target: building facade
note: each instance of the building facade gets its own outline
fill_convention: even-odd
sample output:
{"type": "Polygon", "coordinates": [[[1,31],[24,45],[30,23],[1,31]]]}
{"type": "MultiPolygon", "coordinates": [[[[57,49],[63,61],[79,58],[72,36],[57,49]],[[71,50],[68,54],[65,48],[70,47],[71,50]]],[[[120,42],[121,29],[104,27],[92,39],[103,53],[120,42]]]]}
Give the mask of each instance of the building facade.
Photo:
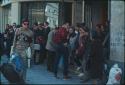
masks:
{"type": "Polygon", "coordinates": [[[21,20],[24,18],[28,18],[30,21],[30,26],[35,22],[41,22],[41,23],[45,21],[47,21],[49,22],[51,27],[54,27],[56,24],[57,26],[63,23],[64,22],[71,22],[69,23],[73,24],[77,22],[82,22],[80,21],[84,20],[82,16],[82,15],[84,12],[82,14],[82,2],[83,4],[82,0],[74,1],[76,0],[2,0],[1,5],[1,9],[3,10],[2,13],[4,13],[2,17],[5,17],[1,19],[1,23],[5,20],[6,20],[5,18],[7,18],[7,20],[8,21],[6,21],[2,24],[1,25],[2,27],[1,32],[4,31],[5,25],[6,23],[11,24],[15,22],[15,23],[20,24],[21,24],[21,20]],[[5,12],[5,9],[7,9],[7,12],[5,12]],[[77,12],[78,11],[80,12],[77,12]]]}
{"type": "Polygon", "coordinates": [[[122,69],[124,75],[124,69],[125,45],[125,24],[124,26],[125,20],[124,22],[125,16],[125,2],[121,0],[117,1],[113,0],[95,1],[83,0],[2,0],[0,8],[0,32],[3,32],[6,24],[8,23],[11,24],[14,22],[18,23],[16,24],[21,24],[21,20],[26,17],[30,20],[30,24],[31,26],[34,22],[39,21],[39,22],[48,21],[49,22],[51,27],[54,27],[55,25],[59,25],[63,23],[64,22],[69,22],[74,25],[75,24],[78,22],[85,22],[87,26],[90,30],[95,28],[95,25],[99,23],[105,23],[105,21],[110,21],[110,53],[109,60],[110,68],[114,63],[118,63],[122,69]]]}

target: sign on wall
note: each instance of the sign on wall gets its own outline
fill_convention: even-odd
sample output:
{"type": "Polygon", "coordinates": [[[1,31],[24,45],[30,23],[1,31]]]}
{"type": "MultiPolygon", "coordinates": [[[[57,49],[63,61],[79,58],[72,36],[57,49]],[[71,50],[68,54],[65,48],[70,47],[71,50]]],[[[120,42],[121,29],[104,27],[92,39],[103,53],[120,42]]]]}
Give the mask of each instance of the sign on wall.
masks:
{"type": "Polygon", "coordinates": [[[12,0],[2,0],[2,5],[1,6],[7,5],[7,4],[11,3],[12,0]]]}

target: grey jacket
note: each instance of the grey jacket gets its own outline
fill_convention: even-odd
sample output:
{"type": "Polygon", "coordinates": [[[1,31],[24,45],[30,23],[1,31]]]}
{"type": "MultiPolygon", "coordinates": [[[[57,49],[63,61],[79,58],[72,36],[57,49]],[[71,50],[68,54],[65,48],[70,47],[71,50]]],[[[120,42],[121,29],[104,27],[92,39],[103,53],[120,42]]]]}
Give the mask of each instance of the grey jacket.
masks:
{"type": "Polygon", "coordinates": [[[53,43],[53,39],[52,41],[53,37],[53,36],[55,32],[55,30],[51,30],[48,35],[48,41],[47,39],[46,49],[50,51],[55,51],[55,49],[53,45],[52,47],[53,43]]]}

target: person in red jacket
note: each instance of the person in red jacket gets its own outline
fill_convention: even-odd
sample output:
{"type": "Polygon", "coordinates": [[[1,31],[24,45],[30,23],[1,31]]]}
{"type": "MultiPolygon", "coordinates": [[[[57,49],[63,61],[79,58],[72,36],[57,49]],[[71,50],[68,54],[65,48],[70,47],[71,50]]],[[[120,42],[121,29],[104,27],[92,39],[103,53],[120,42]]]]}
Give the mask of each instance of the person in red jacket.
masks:
{"type": "Polygon", "coordinates": [[[63,78],[65,79],[69,79],[70,77],[68,75],[68,50],[67,46],[68,38],[67,40],[68,35],[69,23],[67,23],[63,24],[60,28],[59,26],[59,29],[55,34],[53,38],[53,41],[55,45],[56,43],[56,48],[55,46],[56,52],[56,56],[54,70],[54,75],[56,78],[60,78],[57,76],[58,69],[58,65],[61,57],[63,57],[63,64],[64,68],[63,73],[63,78]]]}

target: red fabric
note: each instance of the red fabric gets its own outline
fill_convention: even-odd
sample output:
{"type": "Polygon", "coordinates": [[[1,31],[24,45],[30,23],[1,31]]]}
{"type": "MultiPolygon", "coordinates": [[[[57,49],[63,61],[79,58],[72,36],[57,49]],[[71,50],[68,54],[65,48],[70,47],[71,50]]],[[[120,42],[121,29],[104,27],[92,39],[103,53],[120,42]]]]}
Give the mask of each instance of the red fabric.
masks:
{"type": "Polygon", "coordinates": [[[67,41],[67,37],[68,33],[65,28],[61,28],[63,27],[59,28],[59,29],[55,34],[53,38],[54,43],[58,44],[59,43],[65,43],[67,41]]]}
{"type": "Polygon", "coordinates": [[[119,72],[115,77],[116,80],[119,81],[121,80],[121,74],[119,72]]]}
{"type": "Polygon", "coordinates": [[[80,57],[82,57],[84,53],[85,49],[84,46],[79,46],[78,48],[78,52],[77,56],[80,57]]]}
{"type": "Polygon", "coordinates": [[[42,44],[46,43],[45,42],[44,38],[42,36],[38,36],[40,37],[37,37],[36,41],[37,39],[37,43],[42,44]]]}

